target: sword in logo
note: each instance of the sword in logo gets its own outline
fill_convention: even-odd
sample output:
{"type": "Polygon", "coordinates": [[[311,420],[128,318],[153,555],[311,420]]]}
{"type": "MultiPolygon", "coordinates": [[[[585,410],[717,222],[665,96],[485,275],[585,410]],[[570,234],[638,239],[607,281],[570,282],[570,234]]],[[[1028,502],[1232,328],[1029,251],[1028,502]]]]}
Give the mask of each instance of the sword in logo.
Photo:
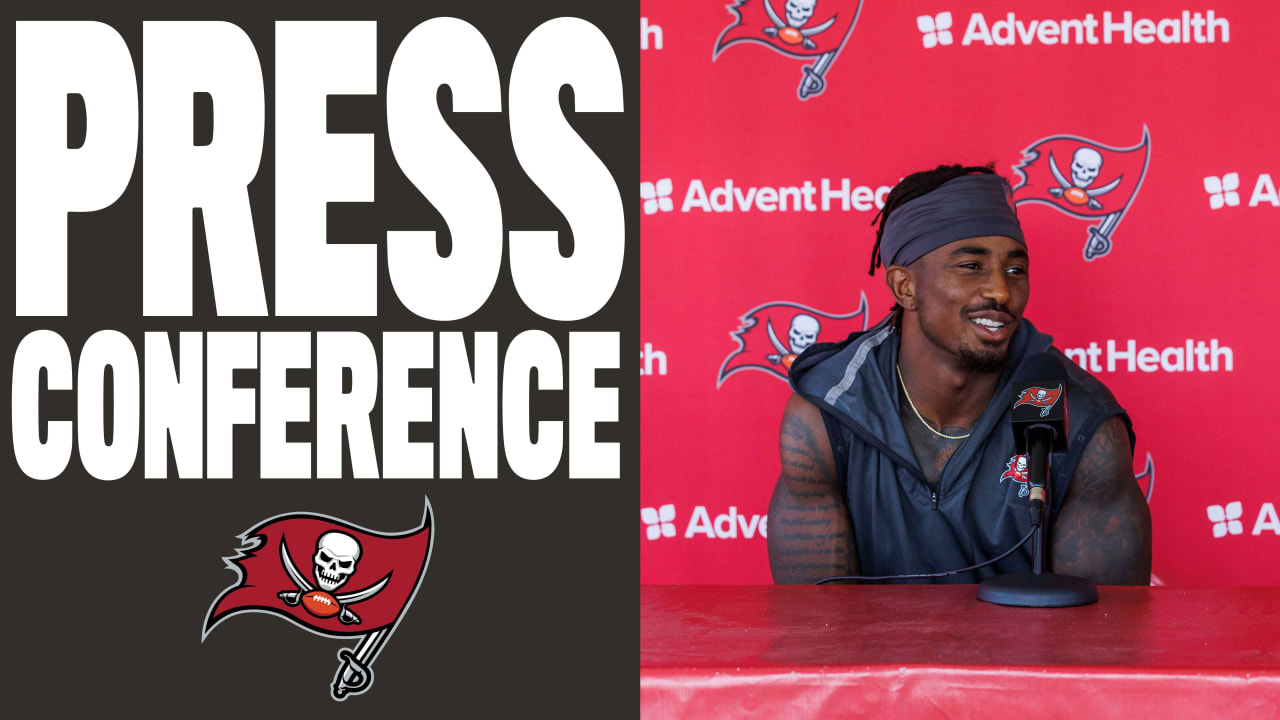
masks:
{"type": "Polygon", "coordinates": [[[362,638],[355,648],[343,648],[336,653],[340,662],[331,691],[333,698],[340,701],[345,699],[347,695],[363,693],[371,685],[373,676],[371,667],[373,660],[380,650],[388,634],[388,630],[380,629],[371,632],[362,638]]]}
{"type": "MultiPolygon", "coordinates": [[[[817,45],[809,37],[825,32],[837,21],[835,15],[824,22],[811,27],[796,28],[783,21],[773,8],[770,0],[763,0],[762,6],[774,27],[764,29],[764,34],[770,37],[776,37],[790,44],[801,43],[806,49],[817,49],[817,45]]],[[[824,77],[834,60],[837,51],[824,52],[812,65],[803,66],[803,76],[797,91],[799,99],[804,100],[811,96],[815,96],[824,92],[826,83],[824,77]]]]}
{"type": "Polygon", "coordinates": [[[799,99],[804,100],[820,94],[825,90],[826,82],[824,76],[834,61],[836,55],[835,51],[823,53],[813,64],[803,66],[802,70],[804,74],[797,91],[799,99]]]}
{"type": "Polygon", "coordinates": [[[1083,252],[1085,261],[1090,261],[1106,255],[1110,252],[1112,243],[1110,236],[1126,209],[1122,209],[1108,215],[1098,224],[1088,227],[1088,238],[1083,252]]]}
{"type": "MultiPolygon", "coordinates": [[[[766,321],[766,329],[768,338],[777,352],[776,356],[778,361],[790,354],[794,354],[789,347],[780,340],[776,333],[771,321],[766,321]]],[[[771,360],[775,357],[775,355],[766,356],[771,360]]]]}

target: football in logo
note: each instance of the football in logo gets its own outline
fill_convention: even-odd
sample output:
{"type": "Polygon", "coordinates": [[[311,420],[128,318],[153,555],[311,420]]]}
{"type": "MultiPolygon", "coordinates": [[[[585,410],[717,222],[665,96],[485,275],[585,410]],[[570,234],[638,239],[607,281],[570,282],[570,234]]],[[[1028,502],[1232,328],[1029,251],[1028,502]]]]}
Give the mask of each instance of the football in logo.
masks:
{"type": "Polygon", "coordinates": [[[314,590],[302,596],[301,601],[308,612],[317,617],[326,618],[339,614],[341,607],[333,596],[323,591],[314,590]]]}
{"type": "Polygon", "coordinates": [[[1071,216],[1086,220],[1099,219],[1098,224],[1089,226],[1083,255],[1086,262],[1108,255],[1112,248],[1112,233],[1130,207],[1144,179],[1150,156],[1150,133],[1144,125],[1141,141],[1136,145],[1125,148],[1108,146],[1076,135],[1055,135],[1036,141],[1022,151],[1023,159],[1013,169],[1022,179],[1013,189],[1014,205],[1029,203],[1048,205],[1071,216]]]}

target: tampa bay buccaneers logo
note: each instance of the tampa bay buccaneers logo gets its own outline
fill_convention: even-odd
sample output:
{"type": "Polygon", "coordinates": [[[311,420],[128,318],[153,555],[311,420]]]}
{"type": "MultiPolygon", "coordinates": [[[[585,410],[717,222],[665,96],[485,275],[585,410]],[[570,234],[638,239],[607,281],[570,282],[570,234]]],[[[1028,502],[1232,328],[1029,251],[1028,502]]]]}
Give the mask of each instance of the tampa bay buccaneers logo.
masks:
{"type": "Polygon", "coordinates": [[[713,53],[713,62],[726,48],[739,44],[755,45],[771,49],[780,54],[800,60],[814,59],[813,63],[802,67],[802,77],[797,92],[799,99],[804,100],[822,93],[826,87],[825,77],[852,32],[861,8],[862,0],[734,0],[725,8],[736,18],[722,32],[716,42],[713,53]]]}
{"type": "Polygon", "coordinates": [[[1034,387],[1024,389],[1013,405],[1014,408],[1024,405],[1030,405],[1041,408],[1040,417],[1047,417],[1049,412],[1059,399],[1063,391],[1063,385],[1053,389],[1034,387]]]}
{"type": "Polygon", "coordinates": [[[1109,254],[1112,248],[1112,234],[1130,207],[1144,179],[1150,155],[1150,135],[1144,125],[1141,142],[1128,148],[1114,147],[1075,135],[1055,135],[1036,141],[1022,151],[1024,157],[1014,170],[1023,179],[1013,190],[1015,206],[1030,203],[1048,205],[1071,216],[1086,220],[1100,219],[1099,223],[1089,227],[1083,254],[1085,260],[1090,261],[1109,254]]]}
{"type": "Polygon", "coordinates": [[[851,313],[843,315],[828,314],[807,306],[789,302],[777,302],[760,305],[741,316],[739,328],[729,334],[740,346],[727,356],[720,369],[717,388],[731,375],[741,370],[758,370],[767,372],[784,381],[788,379],[792,363],[800,353],[819,340],[819,336],[832,339],[844,339],[850,333],[864,331],[867,326],[867,298],[862,292],[858,309],[851,313]]]}
{"type": "Polygon", "coordinates": [[[1007,466],[1005,471],[1001,476],[999,480],[1001,484],[1007,479],[1020,484],[1018,496],[1023,498],[1029,494],[1028,485],[1029,479],[1028,461],[1026,455],[1018,454],[1010,458],[1007,462],[1007,466]]]}
{"type": "Polygon", "coordinates": [[[329,516],[295,512],[270,518],[239,536],[243,547],[225,562],[240,578],[214,601],[206,617],[202,641],[228,616],[245,612],[259,612],[277,615],[318,635],[337,638],[360,637],[356,646],[338,651],[339,664],[330,693],[338,701],[367,690],[373,681],[371,666],[417,593],[431,552],[431,509],[428,501],[419,527],[397,534],[377,533],[329,516]]]}

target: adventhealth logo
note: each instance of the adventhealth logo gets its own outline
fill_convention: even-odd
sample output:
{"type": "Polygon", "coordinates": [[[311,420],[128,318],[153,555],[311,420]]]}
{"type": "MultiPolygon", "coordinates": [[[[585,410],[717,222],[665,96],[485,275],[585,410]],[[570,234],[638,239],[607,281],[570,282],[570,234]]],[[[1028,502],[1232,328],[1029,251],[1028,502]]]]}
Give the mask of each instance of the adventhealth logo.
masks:
{"type": "Polygon", "coordinates": [[[1222,538],[1228,534],[1237,535],[1243,534],[1243,526],[1240,520],[1243,514],[1242,502],[1237,501],[1229,502],[1226,506],[1220,505],[1211,505],[1207,507],[1207,514],[1209,519],[1213,524],[1213,537],[1222,538]]]}
{"type": "MultiPolygon", "coordinates": [[[[690,179],[678,210],[683,213],[701,211],[706,213],[789,212],[873,212],[882,208],[891,187],[887,185],[872,186],[856,184],[849,178],[806,180],[798,184],[771,186],[739,185],[732,178],[706,183],[700,178],[690,179]]],[[[663,178],[656,181],[641,181],[640,192],[644,214],[649,215],[677,210],[674,200],[675,187],[671,178],[663,178]]]]}
{"type": "MultiPolygon", "coordinates": [[[[1244,526],[1242,520],[1244,512],[1243,503],[1238,500],[1222,505],[1207,505],[1207,516],[1212,525],[1212,534],[1215,539],[1220,539],[1230,535],[1244,535],[1244,526]]],[[[1251,532],[1251,536],[1260,536],[1267,531],[1280,537],[1280,521],[1273,503],[1264,501],[1261,505],[1251,532]]]]}
{"type": "Polygon", "coordinates": [[[940,45],[952,45],[953,37],[950,31],[953,21],[952,14],[949,10],[934,15],[924,15],[917,17],[917,27],[923,34],[923,47],[927,49],[940,45]]]}
{"type": "Polygon", "coordinates": [[[1225,206],[1237,206],[1240,202],[1238,191],[1240,185],[1239,174],[1235,172],[1230,172],[1221,177],[1213,176],[1204,177],[1204,189],[1210,196],[1210,209],[1219,209],[1225,206]]]}
{"type": "Polygon", "coordinates": [[[1064,348],[1063,353],[1083,369],[1096,373],[1121,371],[1150,373],[1157,372],[1234,372],[1234,353],[1231,347],[1219,344],[1218,338],[1212,338],[1208,341],[1187,339],[1184,344],[1168,346],[1162,348],[1147,346],[1139,348],[1136,340],[1130,339],[1121,344],[1114,340],[1107,340],[1104,347],[1093,341],[1088,347],[1064,348]]]}
{"type": "MultiPolygon", "coordinates": [[[[1228,172],[1221,176],[1210,175],[1203,178],[1203,187],[1209,198],[1210,209],[1217,210],[1226,207],[1235,207],[1241,204],[1240,192],[1241,180],[1239,172],[1228,172]]],[[[1248,203],[1248,207],[1255,207],[1264,204],[1280,208],[1280,196],[1270,173],[1260,173],[1256,179],[1248,203]]]]}
{"type": "MultiPolygon", "coordinates": [[[[756,514],[748,515],[739,513],[737,506],[729,506],[728,512],[712,515],[706,506],[698,505],[693,509],[683,535],[685,539],[700,537],[710,539],[767,538],[767,515],[756,514]]],[[[641,507],[641,516],[647,540],[657,540],[661,538],[675,538],[677,532],[675,524],[677,514],[674,504],[666,504],[659,507],[641,507]]]]}
{"type": "Polygon", "coordinates": [[[651,541],[663,537],[670,538],[675,537],[676,533],[674,522],[676,515],[674,504],[666,504],[657,508],[649,507],[640,508],[642,521],[646,526],[646,538],[651,541]]]}
{"type": "MultiPolygon", "coordinates": [[[[1100,18],[1091,13],[1075,18],[1032,18],[1020,17],[1012,11],[990,21],[984,13],[976,12],[970,15],[960,45],[980,44],[990,46],[1034,45],[1161,44],[1203,44],[1226,43],[1230,41],[1230,25],[1227,18],[1217,16],[1212,9],[1203,13],[1183,10],[1180,15],[1161,18],[1136,17],[1131,10],[1121,13],[1103,12],[1100,18]]],[[[923,47],[929,49],[952,44],[951,32],[952,16],[950,10],[933,15],[917,16],[917,27],[923,35],[923,47]]]]}
{"type": "Polygon", "coordinates": [[[647,216],[659,212],[671,212],[674,208],[672,198],[673,184],[671,178],[664,178],[655,182],[642,182],[640,191],[644,212],[647,216]]]}

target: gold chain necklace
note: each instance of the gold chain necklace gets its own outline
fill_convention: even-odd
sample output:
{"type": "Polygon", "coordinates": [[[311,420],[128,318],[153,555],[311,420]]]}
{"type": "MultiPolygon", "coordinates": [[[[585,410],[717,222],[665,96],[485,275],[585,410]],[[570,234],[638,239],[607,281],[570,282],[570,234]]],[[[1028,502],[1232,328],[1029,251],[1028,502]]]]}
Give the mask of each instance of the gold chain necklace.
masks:
{"type": "Polygon", "coordinates": [[[972,433],[955,436],[945,434],[936,430],[923,418],[914,404],[908,392],[900,370],[900,366],[896,366],[897,373],[906,398],[911,408],[921,423],[931,432],[940,437],[952,440],[958,440],[968,438],[972,433]]]}

